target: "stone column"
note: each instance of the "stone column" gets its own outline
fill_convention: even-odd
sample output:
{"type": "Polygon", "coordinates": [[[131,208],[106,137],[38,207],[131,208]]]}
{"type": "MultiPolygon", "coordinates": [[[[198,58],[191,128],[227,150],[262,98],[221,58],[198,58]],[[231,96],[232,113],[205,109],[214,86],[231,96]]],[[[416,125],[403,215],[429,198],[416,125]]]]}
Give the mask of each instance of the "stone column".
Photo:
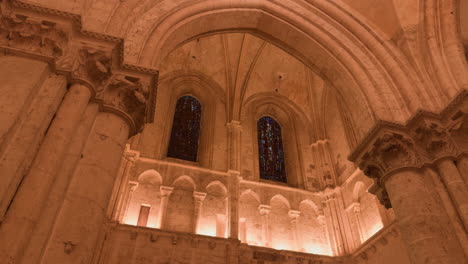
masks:
{"type": "Polygon", "coordinates": [[[42,258],[39,262],[44,264],[51,263],[93,263],[93,257],[100,247],[99,239],[104,239],[105,223],[110,220],[107,211],[114,186],[118,177],[117,173],[128,137],[140,129],[144,123],[147,104],[148,89],[141,83],[140,79],[133,77],[129,78],[119,74],[114,74],[108,81],[103,83],[104,87],[99,87],[100,91],[98,101],[103,104],[101,108],[105,111],[98,114],[76,170],[72,178],[66,197],[47,246],[42,258]]]}
{"type": "Polygon", "coordinates": [[[229,135],[228,133],[229,147],[229,169],[235,171],[240,171],[240,152],[241,136],[242,128],[239,121],[232,120],[231,122],[227,124],[229,135]]]}
{"type": "Polygon", "coordinates": [[[434,189],[439,197],[441,202],[452,225],[459,241],[466,255],[468,256],[468,237],[465,230],[464,226],[453,203],[441,178],[436,168],[432,167],[428,167],[423,169],[425,176],[431,180],[434,189]]]}
{"type": "Polygon", "coordinates": [[[300,211],[295,210],[291,210],[288,212],[288,216],[289,216],[291,220],[291,224],[292,234],[293,240],[295,244],[294,246],[295,246],[294,250],[299,251],[300,251],[302,247],[302,243],[298,228],[298,219],[301,213],[300,211]]]}
{"type": "Polygon", "coordinates": [[[364,231],[362,224],[360,203],[355,202],[350,205],[349,210],[354,217],[355,222],[358,230],[360,242],[361,243],[365,242],[364,231]]]}
{"type": "Polygon", "coordinates": [[[458,250],[459,245],[451,245],[447,240],[447,236],[455,236],[451,230],[448,230],[447,221],[441,221],[447,218],[441,205],[433,196],[433,192],[428,189],[424,181],[423,176],[419,171],[410,170],[406,170],[391,175],[386,181],[385,186],[391,200],[404,241],[408,248],[408,252],[413,263],[425,263],[433,261],[433,263],[463,263],[462,258],[457,258],[457,254],[450,253],[458,250]]]}
{"type": "Polygon", "coordinates": [[[240,193],[239,186],[240,182],[242,178],[238,175],[241,174],[237,171],[228,171],[229,177],[229,185],[228,202],[229,224],[229,238],[235,239],[239,239],[239,191],[240,193]]]}
{"type": "Polygon", "coordinates": [[[465,257],[441,202],[437,200],[436,191],[427,183],[428,179],[424,177],[419,168],[427,162],[427,155],[410,136],[403,131],[398,131],[391,129],[385,130],[373,135],[372,139],[367,142],[367,146],[359,154],[354,153],[350,156],[352,160],[357,156],[359,166],[366,175],[377,180],[376,187],[371,188],[374,193],[378,193],[380,200],[388,207],[393,207],[403,240],[407,248],[411,262],[415,264],[423,263],[460,264],[464,262],[465,257]]]}
{"type": "Polygon", "coordinates": [[[240,162],[241,138],[242,128],[239,121],[232,120],[231,122],[227,123],[228,130],[229,150],[229,170],[228,168],[229,180],[228,206],[229,220],[229,238],[235,239],[239,239],[239,183],[241,179],[240,174],[240,162]]]}
{"type": "Polygon", "coordinates": [[[331,244],[330,235],[328,231],[326,218],[323,211],[319,211],[317,218],[318,223],[321,225],[323,231],[321,231],[325,234],[326,242],[325,240],[327,246],[328,244],[329,246],[330,253],[334,252],[333,251],[331,247],[331,244]]]}
{"type": "Polygon", "coordinates": [[[270,247],[271,246],[269,233],[269,218],[268,216],[271,210],[271,206],[262,204],[258,207],[262,222],[262,232],[263,246],[268,247],[270,247]]]}
{"type": "Polygon", "coordinates": [[[445,158],[440,160],[436,163],[440,174],[442,179],[448,190],[450,195],[461,218],[466,230],[468,231],[468,190],[457,168],[452,159],[445,158]]]}
{"type": "Polygon", "coordinates": [[[57,219],[57,223],[41,263],[90,263],[99,234],[106,218],[106,210],[111,194],[119,164],[129,133],[129,126],[125,120],[113,113],[99,113],[88,141],[71,183],[61,211],[57,219]],[[64,242],[74,246],[72,251],[64,250],[64,242]]]}
{"type": "Polygon", "coordinates": [[[70,87],[56,115],[49,128],[42,144],[31,167],[28,175],[26,175],[12,203],[5,219],[0,228],[0,255],[15,262],[24,249],[25,244],[29,239],[34,227],[37,222],[49,196],[51,187],[55,180],[59,169],[71,139],[74,135],[77,127],[90,98],[91,94],[90,89],[80,84],[75,84],[70,87]]]}
{"type": "Polygon", "coordinates": [[[330,188],[334,188],[337,184],[337,173],[336,173],[332,155],[330,150],[330,146],[328,140],[321,140],[311,145],[312,152],[315,162],[315,170],[317,171],[317,175],[322,175],[319,179],[320,185],[320,189],[330,188]]]}
{"type": "Polygon", "coordinates": [[[333,247],[335,255],[340,256],[344,255],[345,253],[344,240],[340,226],[339,220],[339,216],[337,210],[337,203],[335,195],[331,193],[326,196],[325,204],[329,217],[329,221],[328,221],[330,228],[330,234],[335,242],[335,246],[333,247]]]}
{"type": "Polygon", "coordinates": [[[132,199],[134,192],[137,188],[139,184],[137,181],[129,181],[124,192],[122,199],[122,204],[120,209],[119,210],[118,218],[118,222],[123,223],[124,219],[127,214],[129,208],[130,202],[132,199]]]}
{"type": "Polygon", "coordinates": [[[195,234],[197,234],[197,229],[199,224],[200,216],[201,218],[201,213],[203,202],[206,197],[207,193],[201,192],[194,192],[193,195],[195,201],[194,206],[194,212],[192,224],[193,224],[192,228],[192,232],[195,234]]]}
{"type": "MultiPolygon", "coordinates": [[[[450,196],[454,203],[458,213],[465,227],[465,230],[468,231],[468,189],[462,177],[453,160],[460,153],[459,149],[463,149],[463,144],[458,144],[455,142],[460,142],[456,137],[452,137],[448,129],[438,121],[427,118],[423,118],[415,123],[412,129],[412,135],[416,144],[422,150],[429,160],[433,160],[446,187],[450,196]]],[[[468,137],[468,130],[464,137],[468,137]]]]}
{"type": "Polygon", "coordinates": [[[87,107],[69,147],[66,151],[62,165],[58,172],[58,175],[51,189],[46,205],[43,210],[37,225],[34,231],[31,235],[27,248],[22,259],[25,263],[34,263],[35,260],[39,259],[43,249],[40,245],[45,245],[48,240],[51,231],[54,225],[56,217],[63,203],[64,197],[72,176],[79,161],[85,144],[89,135],[97,114],[99,110],[99,106],[95,103],[90,103],[87,107]]]}
{"type": "Polygon", "coordinates": [[[465,154],[465,155],[460,156],[457,162],[457,167],[459,171],[463,178],[466,187],[467,186],[468,188],[468,155],[465,154]]]}
{"type": "Polygon", "coordinates": [[[159,211],[159,227],[160,229],[164,229],[166,226],[165,220],[166,218],[167,208],[169,196],[170,196],[174,189],[173,187],[165,186],[160,186],[160,191],[161,195],[159,211]]]}
{"type": "Polygon", "coordinates": [[[450,118],[449,124],[447,129],[451,139],[454,143],[460,152],[456,155],[457,159],[457,167],[468,189],[468,186],[468,130],[468,104],[466,104],[467,98],[467,93],[465,93],[464,110],[462,105],[461,109],[452,109],[457,113],[455,118],[450,118]]]}
{"type": "Polygon", "coordinates": [[[6,211],[8,208],[23,178],[27,173],[46,132],[67,91],[67,82],[65,76],[52,75],[44,82],[38,91],[32,94],[33,99],[28,106],[28,111],[16,129],[11,130],[11,134],[6,137],[10,138],[1,143],[2,147],[0,151],[0,170],[1,174],[0,181],[0,222],[3,222],[6,211]]]}
{"type": "Polygon", "coordinates": [[[128,186],[131,185],[138,184],[137,182],[133,182],[133,184],[129,180],[129,176],[131,169],[135,166],[135,162],[139,157],[139,152],[130,151],[129,144],[126,144],[126,149],[121,160],[121,164],[119,168],[118,175],[119,175],[113,190],[111,201],[108,210],[108,214],[111,218],[111,219],[116,221],[121,222],[127,208],[127,199],[132,191],[130,191],[133,186],[128,186]]]}

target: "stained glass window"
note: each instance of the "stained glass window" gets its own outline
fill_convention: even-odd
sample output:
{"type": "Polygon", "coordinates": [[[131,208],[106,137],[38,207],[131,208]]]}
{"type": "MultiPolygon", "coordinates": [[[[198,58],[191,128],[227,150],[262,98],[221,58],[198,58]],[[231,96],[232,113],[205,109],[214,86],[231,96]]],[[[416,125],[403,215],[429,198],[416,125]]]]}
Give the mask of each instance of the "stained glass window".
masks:
{"type": "Polygon", "coordinates": [[[202,108],[199,101],[193,97],[189,96],[184,96],[179,98],[176,104],[176,108],[174,116],[167,157],[171,157],[191,161],[197,161],[197,156],[199,140],[201,113],[202,108]]]}
{"type": "Polygon", "coordinates": [[[258,140],[259,163],[260,173],[260,178],[270,180],[287,183],[284,158],[284,154],[282,140],[281,128],[278,122],[271,117],[265,116],[258,120],[257,124],[258,140]]]}

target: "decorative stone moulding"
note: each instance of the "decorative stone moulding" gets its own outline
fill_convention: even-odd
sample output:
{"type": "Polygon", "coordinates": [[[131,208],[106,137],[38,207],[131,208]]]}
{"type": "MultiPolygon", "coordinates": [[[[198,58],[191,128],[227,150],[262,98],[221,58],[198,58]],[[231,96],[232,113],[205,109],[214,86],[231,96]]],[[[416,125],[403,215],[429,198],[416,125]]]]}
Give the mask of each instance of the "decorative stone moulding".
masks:
{"type": "Polygon", "coordinates": [[[17,14],[10,16],[1,15],[0,22],[0,45],[14,49],[23,50],[49,57],[58,58],[62,56],[66,53],[69,40],[69,34],[62,30],[56,27],[56,23],[49,21],[36,21],[29,19],[26,15],[17,14]]]}
{"type": "Polygon", "coordinates": [[[425,166],[431,166],[439,160],[448,158],[455,160],[459,157],[468,153],[468,91],[465,90],[459,94],[445,110],[438,114],[420,111],[411,119],[405,125],[380,121],[350,155],[348,159],[356,163],[366,176],[372,178],[376,183],[368,190],[377,196],[382,204],[388,208],[392,207],[385,188],[385,180],[394,173],[404,169],[419,169],[425,166]]]}
{"type": "Polygon", "coordinates": [[[128,122],[131,131],[130,136],[140,131],[145,123],[151,123],[154,118],[155,101],[158,76],[158,71],[150,69],[123,63],[123,39],[85,31],[81,28],[81,16],[58,11],[15,0],[1,2],[0,15],[0,49],[6,54],[27,57],[49,63],[53,72],[67,77],[69,84],[79,83],[88,87],[92,93],[92,100],[100,104],[101,111],[113,112],[121,116],[128,122]]]}

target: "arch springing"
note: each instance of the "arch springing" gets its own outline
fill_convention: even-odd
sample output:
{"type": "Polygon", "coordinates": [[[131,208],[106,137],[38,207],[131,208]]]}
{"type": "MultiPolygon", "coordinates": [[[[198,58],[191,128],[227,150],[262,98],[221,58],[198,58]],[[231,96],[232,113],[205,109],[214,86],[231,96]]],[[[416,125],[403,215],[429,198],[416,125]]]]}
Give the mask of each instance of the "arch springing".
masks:
{"type": "Polygon", "coordinates": [[[198,100],[191,96],[182,96],[177,100],[171,134],[167,156],[184,160],[196,162],[198,150],[200,131],[200,126],[202,106],[198,100]]]}
{"type": "Polygon", "coordinates": [[[259,160],[260,178],[275,181],[287,183],[283,148],[281,128],[280,124],[273,118],[269,116],[264,116],[258,120],[257,124],[258,146],[259,160]]]}

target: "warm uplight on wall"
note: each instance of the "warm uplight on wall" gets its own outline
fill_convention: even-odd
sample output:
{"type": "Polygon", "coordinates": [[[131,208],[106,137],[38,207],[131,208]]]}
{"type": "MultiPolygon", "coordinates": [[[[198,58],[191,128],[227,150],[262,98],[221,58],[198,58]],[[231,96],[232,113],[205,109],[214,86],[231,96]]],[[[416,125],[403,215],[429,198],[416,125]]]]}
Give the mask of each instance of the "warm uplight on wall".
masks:
{"type": "Polygon", "coordinates": [[[308,244],[304,246],[304,252],[307,253],[321,255],[325,255],[332,256],[331,251],[325,248],[324,247],[324,246],[316,244],[308,244]]]}
{"type": "Polygon", "coordinates": [[[293,250],[292,247],[291,242],[289,241],[274,241],[274,243],[272,247],[272,248],[280,250],[293,250]]]}
{"type": "Polygon", "coordinates": [[[380,221],[379,221],[373,225],[369,228],[368,233],[367,231],[368,237],[365,239],[368,239],[374,235],[378,232],[383,228],[383,223],[380,221]]]}
{"type": "Polygon", "coordinates": [[[123,220],[123,223],[128,225],[132,225],[136,226],[137,225],[138,217],[139,214],[138,211],[132,211],[131,213],[130,209],[125,216],[123,220]]]}
{"type": "Polygon", "coordinates": [[[209,223],[199,223],[199,225],[197,229],[197,234],[209,236],[211,236],[215,237],[216,235],[216,226],[214,225],[209,225],[209,223]]]}
{"type": "Polygon", "coordinates": [[[225,215],[220,214],[216,214],[216,218],[208,218],[200,219],[197,229],[197,234],[216,237],[226,237],[226,219],[225,215]]]}

